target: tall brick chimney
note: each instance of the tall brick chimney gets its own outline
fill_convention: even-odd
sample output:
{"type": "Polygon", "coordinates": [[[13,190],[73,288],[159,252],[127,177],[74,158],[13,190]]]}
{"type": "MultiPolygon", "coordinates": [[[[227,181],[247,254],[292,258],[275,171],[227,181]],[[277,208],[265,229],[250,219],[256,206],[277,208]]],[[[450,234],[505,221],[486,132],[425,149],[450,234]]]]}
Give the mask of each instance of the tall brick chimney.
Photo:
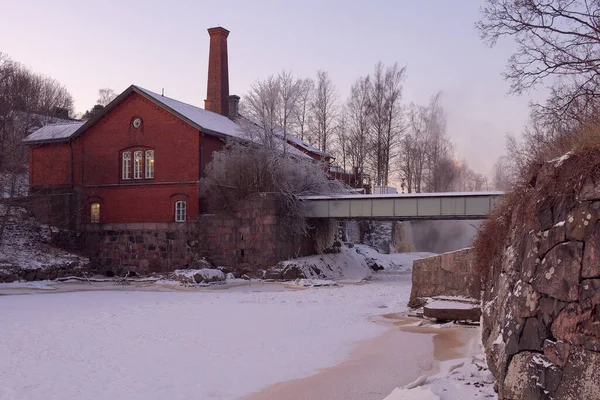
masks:
{"type": "Polygon", "coordinates": [[[205,109],[218,113],[225,116],[229,116],[229,98],[228,65],[227,42],[229,31],[221,27],[216,27],[208,29],[210,40],[209,61],[208,72],[207,95],[205,102],[205,109]]]}

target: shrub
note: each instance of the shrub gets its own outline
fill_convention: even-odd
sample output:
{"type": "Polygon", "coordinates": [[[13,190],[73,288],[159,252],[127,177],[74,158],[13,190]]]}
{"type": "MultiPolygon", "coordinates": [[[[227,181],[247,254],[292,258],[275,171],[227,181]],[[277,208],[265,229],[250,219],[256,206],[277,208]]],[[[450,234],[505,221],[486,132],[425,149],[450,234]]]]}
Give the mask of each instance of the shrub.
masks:
{"type": "Polygon", "coordinates": [[[542,143],[538,143],[527,162],[522,165],[517,173],[518,179],[511,191],[506,193],[501,203],[482,225],[474,240],[476,269],[485,287],[487,281],[496,277],[489,276],[491,267],[500,262],[511,233],[516,237],[522,237],[530,231],[540,229],[536,219],[545,210],[559,208],[567,210],[574,206],[581,187],[586,179],[590,178],[599,183],[600,171],[600,123],[582,125],[577,128],[563,132],[542,143]]]}
{"type": "Polygon", "coordinates": [[[313,195],[330,195],[343,193],[346,187],[343,183],[327,178],[325,165],[297,152],[283,152],[275,148],[266,148],[246,142],[234,142],[229,144],[221,151],[213,153],[213,158],[206,170],[206,175],[201,184],[211,212],[222,212],[230,210],[238,203],[254,193],[277,193],[282,200],[281,216],[285,219],[290,231],[296,233],[306,233],[308,226],[302,215],[302,202],[298,197],[313,195]]]}

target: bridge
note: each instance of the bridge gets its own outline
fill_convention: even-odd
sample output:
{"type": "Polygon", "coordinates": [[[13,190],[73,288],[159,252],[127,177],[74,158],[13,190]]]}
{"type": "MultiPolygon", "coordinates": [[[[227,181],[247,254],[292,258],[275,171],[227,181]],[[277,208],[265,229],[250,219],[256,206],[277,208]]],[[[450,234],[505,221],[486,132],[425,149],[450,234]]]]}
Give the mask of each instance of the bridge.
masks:
{"type": "Polygon", "coordinates": [[[421,193],[399,194],[364,195],[316,196],[307,196],[302,198],[306,205],[304,216],[308,218],[337,218],[341,219],[398,220],[466,220],[485,219],[499,202],[504,192],[454,192],[452,193],[421,193]]]}

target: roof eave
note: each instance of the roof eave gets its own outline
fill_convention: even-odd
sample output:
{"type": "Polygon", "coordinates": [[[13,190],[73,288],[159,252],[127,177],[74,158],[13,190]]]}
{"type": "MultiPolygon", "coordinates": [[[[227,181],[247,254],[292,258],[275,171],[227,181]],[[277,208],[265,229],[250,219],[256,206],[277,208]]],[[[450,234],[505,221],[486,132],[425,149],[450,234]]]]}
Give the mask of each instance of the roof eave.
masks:
{"type": "Polygon", "coordinates": [[[62,143],[66,143],[70,142],[72,137],[66,137],[68,138],[49,139],[29,140],[23,139],[22,141],[25,145],[30,146],[30,145],[49,144],[62,143]]]}

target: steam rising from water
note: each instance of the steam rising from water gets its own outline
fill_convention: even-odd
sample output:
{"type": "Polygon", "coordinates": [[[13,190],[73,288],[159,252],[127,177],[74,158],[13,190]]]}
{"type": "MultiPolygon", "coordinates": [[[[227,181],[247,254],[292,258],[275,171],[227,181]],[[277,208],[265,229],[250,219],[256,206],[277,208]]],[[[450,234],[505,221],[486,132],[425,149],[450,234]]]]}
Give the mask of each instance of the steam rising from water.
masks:
{"type": "Polygon", "coordinates": [[[417,251],[422,252],[427,252],[440,253],[452,251],[471,246],[474,237],[482,221],[448,221],[442,220],[440,221],[412,221],[413,241],[417,251]]]}

